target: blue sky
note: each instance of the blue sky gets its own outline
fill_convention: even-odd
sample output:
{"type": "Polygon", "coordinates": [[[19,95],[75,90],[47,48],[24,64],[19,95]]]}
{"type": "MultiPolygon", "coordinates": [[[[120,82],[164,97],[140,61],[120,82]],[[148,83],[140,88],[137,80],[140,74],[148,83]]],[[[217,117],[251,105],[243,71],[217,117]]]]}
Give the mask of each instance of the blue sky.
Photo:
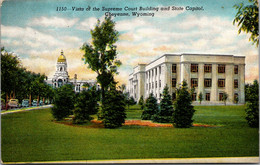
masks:
{"type": "Polygon", "coordinates": [[[2,3],[1,14],[1,44],[9,51],[15,52],[20,58],[24,66],[32,71],[44,73],[51,78],[55,71],[55,65],[61,50],[63,50],[68,62],[68,70],[71,77],[76,73],[80,79],[91,79],[95,78],[95,74],[88,69],[81,59],[83,54],[79,49],[85,42],[91,42],[90,28],[91,30],[99,17],[102,21],[105,12],[101,11],[75,11],[69,10],[61,12],[56,11],[57,7],[67,7],[68,10],[74,7],[100,7],[115,7],[119,8],[130,7],[146,7],[179,6],[203,7],[204,11],[156,11],[154,17],[136,17],[132,16],[126,17],[115,17],[116,27],[120,34],[119,40],[117,43],[118,53],[118,57],[123,63],[119,70],[120,74],[116,77],[122,83],[127,83],[128,75],[132,70],[133,67],[139,63],[148,63],[158,57],[166,53],[201,53],[224,54],[242,55],[246,56],[246,81],[250,82],[258,77],[258,49],[248,41],[249,35],[243,33],[239,35],[237,32],[238,28],[232,24],[236,11],[233,7],[234,4],[242,2],[247,3],[247,1],[230,0],[160,0],[102,0],[98,1],[86,0],[69,1],[53,0],[7,0],[2,3]]]}

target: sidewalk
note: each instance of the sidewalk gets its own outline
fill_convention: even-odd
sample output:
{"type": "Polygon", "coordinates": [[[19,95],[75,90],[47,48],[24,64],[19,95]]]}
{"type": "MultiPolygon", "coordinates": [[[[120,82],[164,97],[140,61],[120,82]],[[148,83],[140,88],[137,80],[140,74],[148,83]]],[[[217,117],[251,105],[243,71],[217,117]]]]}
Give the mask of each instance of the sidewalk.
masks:
{"type": "Polygon", "coordinates": [[[259,163],[259,157],[225,157],[221,158],[180,158],[152,159],[137,159],[133,160],[133,159],[128,160],[122,159],[124,160],[94,160],[76,161],[55,161],[35,162],[6,162],[3,164],[87,164],[85,163],[92,164],[101,164],[128,163],[259,163]]]}
{"type": "Polygon", "coordinates": [[[34,110],[41,109],[51,108],[53,106],[51,105],[44,105],[42,106],[32,107],[17,109],[13,110],[1,111],[1,115],[4,115],[12,113],[16,113],[21,112],[34,110]]]}

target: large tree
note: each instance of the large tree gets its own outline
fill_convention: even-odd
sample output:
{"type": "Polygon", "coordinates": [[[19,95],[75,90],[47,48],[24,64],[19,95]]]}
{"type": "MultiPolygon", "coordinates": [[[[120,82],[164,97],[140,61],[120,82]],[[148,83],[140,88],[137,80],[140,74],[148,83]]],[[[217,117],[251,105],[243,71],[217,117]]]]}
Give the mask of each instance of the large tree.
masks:
{"type": "Polygon", "coordinates": [[[239,28],[238,32],[240,35],[241,31],[243,31],[250,34],[251,35],[249,39],[250,42],[251,40],[254,45],[255,43],[258,48],[259,44],[259,13],[258,9],[259,7],[258,0],[247,0],[251,3],[248,5],[244,5],[244,3],[242,3],[234,5],[234,6],[238,11],[236,15],[234,21],[233,19],[233,24],[237,23],[237,25],[239,28]]]}
{"type": "Polygon", "coordinates": [[[141,116],[142,120],[152,120],[154,114],[155,115],[158,111],[158,105],[157,100],[154,96],[152,92],[147,99],[146,101],[144,110],[141,116]]]}
{"type": "Polygon", "coordinates": [[[115,22],[110,18],[112,17],[105,17],[105,20],[101,23],[99,19],[94,29],[91,32],[92,39],[92,43],[85,43],[81,48],[85,53],[83,57],[84,62],[88,64],[88,67],[97,73],[97,81],[101,86],[102,102],[104,102],[105,96],[105,90],[108,90],[109,85],[113,82],[114,82],[114,74],[118,74],[117,69],[121,64],[122,63],[118,60],[117,59],[117,55],[116,46],[115,44],[118,39],[119,34],[115,29],[115,22]]]}

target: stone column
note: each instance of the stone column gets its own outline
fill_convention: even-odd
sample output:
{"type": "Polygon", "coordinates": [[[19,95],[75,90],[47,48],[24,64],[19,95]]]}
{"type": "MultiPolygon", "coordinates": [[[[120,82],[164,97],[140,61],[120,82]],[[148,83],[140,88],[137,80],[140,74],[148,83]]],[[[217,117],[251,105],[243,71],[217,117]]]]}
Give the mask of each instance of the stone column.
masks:
{"type": "Polygon", "coordinates": [[[232,64],[227,64],[225,70],[226,68],[225,73],[225,91],[228,95],[228,97],[227,102],[232,103],[233,103],[234,93],[234,77],[233,79],[234,75],[234,65],[232,64]]]}
{"type": "Polygon", "coordinates": [[[240,103],[244,104],[245,102],[245,64],[240,64],[238,70],[239,68],[239,81],[238,79],[239,83],[239,92],[240,90],[239,95],[239,103],[240,103]]]}
{"type": "Polygon", "coordinates": [[[203,94],[203,99],[204,97],[204,71],[203,67],[204,69],[204,64],[199,64],[198,67],[198,97],[200,92],[201,93],[203,94]]]}
{"type": "Polygon", "coordinates": [[[217,64],[212,64],[212,84],[210,96],[210,101],[218,101],[218,83],[217,85],[218,78],[217,73],[218,75],[217,71],[218,67],[217,69],[217,64]]]}
{"type": "Polygon", "coordinates": [[[190,79],[190,63],[181,63],[181,83],[183,80],[187,80],[186,81],[188,84],[188,88],[191,88],[190,79]]]}

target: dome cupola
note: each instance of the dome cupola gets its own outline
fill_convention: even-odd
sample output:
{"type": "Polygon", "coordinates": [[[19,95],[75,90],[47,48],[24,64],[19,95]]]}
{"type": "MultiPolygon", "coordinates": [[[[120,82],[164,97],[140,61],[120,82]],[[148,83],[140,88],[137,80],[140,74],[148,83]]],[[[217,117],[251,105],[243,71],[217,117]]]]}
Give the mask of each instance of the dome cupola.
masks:
{"type": "Polygon", "coordinates": [[[61,54],[58,58],[58,61],[56,62],[66,62],[66,58],[65,57],[63,54],[63,50],[62,49],[61,54]]]}

